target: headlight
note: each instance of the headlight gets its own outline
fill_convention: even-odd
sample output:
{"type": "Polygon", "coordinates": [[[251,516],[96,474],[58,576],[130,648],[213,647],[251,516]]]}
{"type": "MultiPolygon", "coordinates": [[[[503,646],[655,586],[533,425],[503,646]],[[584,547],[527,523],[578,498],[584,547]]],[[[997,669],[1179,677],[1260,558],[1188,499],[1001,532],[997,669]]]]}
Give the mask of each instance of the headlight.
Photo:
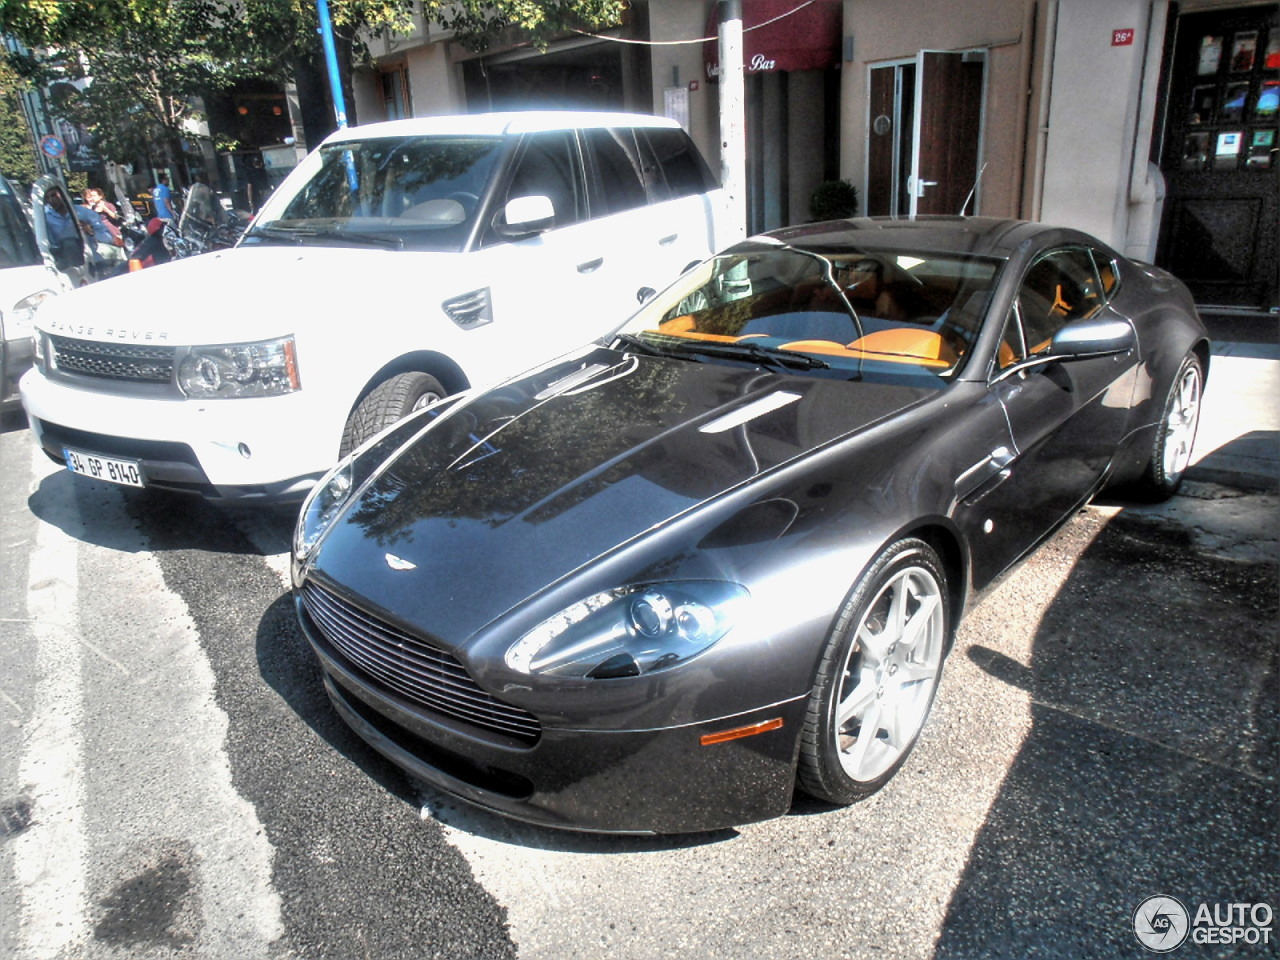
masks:
{"type": "Polygon", "coordinates": [[[20,339],[31,336],[34,332],[33,320],[36,310],[47,299],[55,295],[54,291],[48,290],[43,290],[32,294],[18,301],[10,311],[5,314],[4,325],[4,335],[6,339],[13,340],[20,339]]]}
{"type": "Polygon", "coordinates": [[[295,532],[293,549],[295,562],[304,560],[356,490],[354,463],[353,458],[349,456],[338,463],[312,489],[305,501],[301,511],[295,532]]]}
{"type": "Polygon", "coordinates": [[[621,587],[593,595],[538,625],[508,649],[504,659],[508,667],[523,673],[572,678],[608,679],[639,676],[680,664],[707,649],[725,635],[740,616],[750,594],[741,584],[719,581],[684,581],[621,587]]]}
{"type": "Polygon", "coordinates": [[[190,347],[179,363],[177,375],[179,387],[189,398],[223,398],[272,396],[290,393],[300,388],[294,338],[287,337],[255,343],[190,347]]]}

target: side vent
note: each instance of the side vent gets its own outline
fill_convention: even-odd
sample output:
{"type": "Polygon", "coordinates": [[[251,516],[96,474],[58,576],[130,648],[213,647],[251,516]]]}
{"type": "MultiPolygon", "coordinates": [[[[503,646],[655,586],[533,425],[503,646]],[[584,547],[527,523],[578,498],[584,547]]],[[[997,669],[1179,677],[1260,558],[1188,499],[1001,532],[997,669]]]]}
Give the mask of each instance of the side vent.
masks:
{"type": "Polygon", "coordinates": [[[493,318],[490,289],[487,287],[451,298],[443,302],[442,308],[454,323],[464,330],[476,328],[492,322],[493,318]]]}

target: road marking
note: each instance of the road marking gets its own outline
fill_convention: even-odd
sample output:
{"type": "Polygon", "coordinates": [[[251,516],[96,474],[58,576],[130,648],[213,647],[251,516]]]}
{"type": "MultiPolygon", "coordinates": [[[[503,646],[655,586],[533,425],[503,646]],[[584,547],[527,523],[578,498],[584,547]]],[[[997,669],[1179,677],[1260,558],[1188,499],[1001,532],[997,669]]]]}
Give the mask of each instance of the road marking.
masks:
{"type": "MultiPolygon", "coordinates": [[[[12,840],[15,873],[22,903],[24,956],[39,960],[57,957],[86,934],[84,861],[86,844],[83,800],[81,723],[83,711],[81,669],[82,648],[63,624],[76,622],[78,545],[73,535],[82,528],[73,501],[50,503],[49,512],[39,524],[29,563],[27,610],[37,645],[35,685],[31,693],[31,715],[24,725],[27,734],[18,769],[19,784],[33,804],[32,825],[12,840]]],[[[33,493],[49,467],[43,452],[32,445],[33,493]]]]}

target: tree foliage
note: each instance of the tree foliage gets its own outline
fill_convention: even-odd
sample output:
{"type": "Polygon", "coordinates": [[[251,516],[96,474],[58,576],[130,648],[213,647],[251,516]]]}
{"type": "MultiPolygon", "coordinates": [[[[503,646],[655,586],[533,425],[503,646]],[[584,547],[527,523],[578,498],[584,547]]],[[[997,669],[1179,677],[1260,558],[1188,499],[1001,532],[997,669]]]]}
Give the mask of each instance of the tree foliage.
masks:
{"type": "Polygon", "coordinates": [[[38,176],[40,171],[35,157],[33,141],[18,98],[23,86],[12,69],[0,61],[0,172],[10,179],[22,183],[33,182],[38,176]]]}
{"type": "MultiPolygon", "coordinates": [[[[304,65],[314,69],[319,56],[317,0],[0,0],[0,32],[17,38],[34,54],[9,58],[22,77],[53,86],[58,114],[89,129],[102,156],[122,162],[151,154],[159,166],[177,159],[180,141],[201,97],[245,79],[286,80],[304,65]],[[156,144],[170,157],[154,157],[156,144]]],[[[386,30],[407,34],[419,15],[453,30],[473,48],[482,49],[491,37],[513,28],[540,44],[569,28],[600,29],[620,23],[627,0],[328,0],[332,21],[343,51],[361,52],[360,37],[386,30]]]]}

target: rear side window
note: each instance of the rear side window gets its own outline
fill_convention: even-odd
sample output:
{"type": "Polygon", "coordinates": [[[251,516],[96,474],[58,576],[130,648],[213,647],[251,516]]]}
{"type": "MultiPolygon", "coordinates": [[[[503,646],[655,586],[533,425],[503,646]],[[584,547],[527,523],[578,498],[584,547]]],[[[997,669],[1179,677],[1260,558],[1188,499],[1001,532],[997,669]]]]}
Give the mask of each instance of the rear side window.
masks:
{"type": "Polygon", "coordinates": [[[0,180],[0,268],[40,264],[41,259],[34,242],[34,237],[16,198],[7,188],[4,181],[0,180]]]}
{"type": "Polygon", "coordinates": [[[664,176],[667,188],[673,197],[692,195],[716,189],[718,185],[693,142],[683,130],[666,128],[652,128],[639,131],[639,135],[646,140],[664,176]]]}
{"type": "Polygon", "coordinates": [[[644,179],[644,169],[633,130],[626,128],[600,129],[584,129],[583,134],[591,159],[593,174],[592,212],[594,216],[605,216],[644,206],[648,202],[644,179]]]}

